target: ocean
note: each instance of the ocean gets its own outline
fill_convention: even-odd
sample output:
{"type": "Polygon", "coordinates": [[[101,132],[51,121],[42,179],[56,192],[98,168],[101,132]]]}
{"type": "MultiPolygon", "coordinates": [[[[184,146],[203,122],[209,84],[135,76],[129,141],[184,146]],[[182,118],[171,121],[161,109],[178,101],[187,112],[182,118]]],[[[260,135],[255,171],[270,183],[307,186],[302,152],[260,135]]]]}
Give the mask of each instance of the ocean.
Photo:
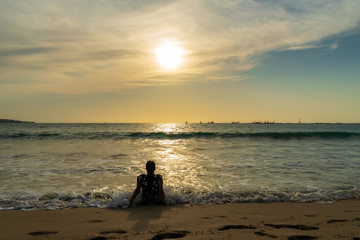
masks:
{"type": "Polygon", "coordinates": [[[156,162],[156,173],[163,176],[166,201],[169,205],[184,204],[217,204],[251,202],[332,202],[345,199],[360,199],[360,124],[228,124],[224,123],[206,124],[193,123],[185,124],[144,124],[140,123],[96,124],[15,124],[0,124],[0,210],[15,209],[27,210],[42,209],[58,209],[80,207],[128,207],[129,200],[136,185],[136,176],[146,172],[145,164],[149,159],[156,162]]]}

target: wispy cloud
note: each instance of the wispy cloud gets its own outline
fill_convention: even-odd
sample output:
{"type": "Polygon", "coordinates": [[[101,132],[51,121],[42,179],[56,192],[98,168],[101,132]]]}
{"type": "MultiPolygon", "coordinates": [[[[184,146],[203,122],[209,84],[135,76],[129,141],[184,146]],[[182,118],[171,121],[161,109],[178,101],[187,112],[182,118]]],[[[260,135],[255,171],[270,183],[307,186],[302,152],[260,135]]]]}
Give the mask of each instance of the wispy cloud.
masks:
{"type": "MultiPolygon", "coordinates": [[[[171,84],[175,81],[224,81],[245,79],[241,72],[252,68],[258,64],[255,57],[274,50],[295,50],[313,48],[321,46],[321,40],[358,27],[360,19],[360,2],[356,0],[331,1],[327,0],[312,1],[304,0],[293,2],[277,0],[268,1],[232,0],[214,1],[206,0],[158,1],[117,1],[113,0],[95,1],[42,1],[38,0],[18,1],[0,0],[0,81],[0,85],[6,80],[9,87],[9,79],[27,79],[32,85],[31,91],[36,92],[69,93],[83,93],[117,91],[126,88],[143,86],[171,84]],[[187,52],[182,68],[175,73],[165,72],[158,66],[153,53],[158,44],[165,39],[175,39],[187,52]]],[[[12,90],[16,89],[20,93],[25,90],[13,86],[12,90]]],[[[336,49],[338,45],[332,44],[329,49],[336,49]]]]}
{"type": "Polygon", "coordinates": [[[332,50],[336,50],[338,48],[338,44],[334,44],[336,43],[332,44],[331,43],[330,48],[332,50]]]}
{"type": "Polygon", "coordinates": [[[42,47],[34,47],[30,48],[24,48],[8,49],[4,49],[0,50],[0,57],[3,58],[15,56],[22,56],[31,55],[42,54],[56,50],[56,48],[42,47]]]}

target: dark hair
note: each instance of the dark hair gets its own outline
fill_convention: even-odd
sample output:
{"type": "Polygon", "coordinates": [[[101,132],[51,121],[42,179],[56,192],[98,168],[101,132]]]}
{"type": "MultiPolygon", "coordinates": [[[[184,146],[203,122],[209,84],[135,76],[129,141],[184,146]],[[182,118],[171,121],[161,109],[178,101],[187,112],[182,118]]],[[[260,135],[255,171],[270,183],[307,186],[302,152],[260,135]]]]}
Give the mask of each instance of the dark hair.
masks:
{"type": "Polygon", "coordinates": [[[149,175],[153,175],[155,170],[155,162],[153,161],[148,161],[146,164],[146,168],[148,175],[151,174],[149,175]]]}

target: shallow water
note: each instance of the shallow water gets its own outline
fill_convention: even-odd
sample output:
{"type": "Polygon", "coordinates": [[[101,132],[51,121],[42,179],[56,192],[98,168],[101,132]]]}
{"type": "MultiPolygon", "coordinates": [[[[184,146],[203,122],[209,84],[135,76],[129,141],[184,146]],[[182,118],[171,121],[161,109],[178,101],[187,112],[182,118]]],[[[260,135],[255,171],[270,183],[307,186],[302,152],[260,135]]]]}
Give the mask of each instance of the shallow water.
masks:
{"type": "Polygon", "coordinates": [[[360,124],[0,124],[0,209],[35,209],[39,208],[52,209],[93,206],[100,207],[115,207],[120,205],[126,207],[136,183],[136,176],[145,172],[145,162],[153,159],[157,165],[156,173],[163,174],[166,198],[169,204],[191,203],[196,204],[238,202],[281,201],[331,201],[341,199],[360,198],[360,124]]]}

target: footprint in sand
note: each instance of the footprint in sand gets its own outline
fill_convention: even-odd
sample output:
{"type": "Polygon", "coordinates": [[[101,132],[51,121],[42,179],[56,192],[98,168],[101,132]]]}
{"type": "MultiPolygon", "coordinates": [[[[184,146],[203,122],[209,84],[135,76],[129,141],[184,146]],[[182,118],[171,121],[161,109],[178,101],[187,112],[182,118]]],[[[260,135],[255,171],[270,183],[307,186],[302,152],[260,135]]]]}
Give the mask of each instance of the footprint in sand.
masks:
{"type": "Polygon", "coordinates": [[[90,223],[101,223],[105,221],[103,220],[98,220],[97,219],[88,221],[90,223]]]}
{"type": "Polygon", "coordinates": [[[272,238],[277,238],[277,236],[265,233],[265,232],[260,231],[258,232],[254,232],[254,234],[260,236],[264,236],[272,238]]]}
{"type": "Polygon", "coordinates": [[[233,229],[256,229],[255,227],[250,225],[251,226],[243,225],[226,225],[220,228],[218,228],[218,230],[223,231],[233,229]]]}
{"type": "Polygon", "coordinates": [[[200,218],[204,219],[208,219],[221,218],[227,218],[227,216],[213,215],[209,217],[208,216],[202,217],[200,218]]]}
{"type": "Polygon", "coordinates": [[[100,236],[99,237],[95,237],[88,240],[108,240],[108,238],[100,236]]]}
{"type": "Polygon", "coordinates": [[[28,233],[29,235],[34,236],[41,236],[53,234],[57,234],[59,232],[55,231],[35,231],[37,232],[32,232],[28,233]]]}
{"type": "Polygon", "coordinates": [[[288,228],[302,230],[316,230],[320,229],[318,227],[302,225],[298,225],[282,224],[263,224],[266,226],[279,229],[282,228],[288,228]]]}
{"type": "Polygon", "coordinates": [[[100,232],[100,234],[123,234],[127,232],[124,230],[123,230],[119,229],[121,230],[107,231],[100,232]]]}
{"type": "Polygon", "coordinates": [[[155,240],[170,239],[181,238],[186,236],[188,232],[189,233],[191,232],[186,231],[173,231],[171,232],[167,232],[159,233],[152,238],[151,240],[155,240]]]}
{"type": "Polygon", "coordinates": [[[334,223],[343,222],[347,222],[347,220],[343,219],[333,219],[326,222],[329,223],[334,223]]]}
{"type": "Polygon", "coordinates": [[[288,240],[309,240],[316,239],[319,237],[304,235],[299,235],[295,236],[292,236],[288,237],[288,240]]]}

